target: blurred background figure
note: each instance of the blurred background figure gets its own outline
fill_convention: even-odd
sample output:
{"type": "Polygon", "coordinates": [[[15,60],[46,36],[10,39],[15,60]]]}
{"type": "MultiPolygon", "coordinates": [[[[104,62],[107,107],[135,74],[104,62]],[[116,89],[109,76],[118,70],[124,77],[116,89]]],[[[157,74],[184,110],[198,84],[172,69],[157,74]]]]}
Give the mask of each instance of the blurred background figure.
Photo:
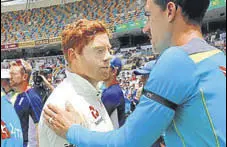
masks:
{"type": "Polygon", "coordinates": [[[119,128],[120,127],[124,124],[125,120],[125,102],[123,93],[118,81],[117,82],[117,77],[119,74],[122,68],[122,64],[121,59],[114,57],[110,62],[109,77],[106,79],[104,81],[106,88],[103,92],[101,98],[104,105],[111,119],[115,129],[119,128]]]}
{"type": "Polygon", "coordinates": [[[11,98],[9,92],[10,90],[9,81],[8,81],[10,77],[9,72],[8,70],[1,70],[1,147],[12,147],[14,146],[23,147],[23,137],[21,125],[20,121],[11,101],[10,102],[11,98]]]}
{"type": "Polygon", "coordinates": [[[16,98],[17,94],[10,85],[10,78],[9,69],[1,69],[1,87],[4,94],[5,95],[6,95],[10,102],[14,105],[16,98]]]}
{"type": "Polygon", "coordinates": [[[27,62],[22,59],[17,59],[19,60],[12,61],[10,64],[10,84],[13,89],[18,92],[14,105],[14,107],[20,120],[23,133],[23,140],[24,147],[31,146],[36,146],[38,145],[37,134],[37,125],[39,121],[41,113],[43,106],[42,98],[41,97],[33,88],[29,86],[29,80],[31,75],[32,69],[31,65],[27,62]]]}

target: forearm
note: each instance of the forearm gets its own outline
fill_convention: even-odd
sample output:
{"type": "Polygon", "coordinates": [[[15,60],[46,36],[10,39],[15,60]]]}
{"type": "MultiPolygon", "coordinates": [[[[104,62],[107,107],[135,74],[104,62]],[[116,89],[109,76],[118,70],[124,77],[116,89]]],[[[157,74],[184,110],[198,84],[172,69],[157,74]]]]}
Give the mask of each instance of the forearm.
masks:
{"type": "Polygon", "coordinates": [[[73,144],[77,145],[81,147],[89,146],[98,147],[104,146],[117,147],[123,147],[127,146],[134,147],[146,147],[152,145],[166,128],[169,126],[174,115],[174,111],[173,111],[166,107],[145,97],[142,97],[140,103],[135,111],[128,118],[124,125],[120,129],[105,133],[101,132],[91,132],[86,129],[81,127],[82,126],[74,125],[68,130],[67,137],[68,141],[73,144]]]}

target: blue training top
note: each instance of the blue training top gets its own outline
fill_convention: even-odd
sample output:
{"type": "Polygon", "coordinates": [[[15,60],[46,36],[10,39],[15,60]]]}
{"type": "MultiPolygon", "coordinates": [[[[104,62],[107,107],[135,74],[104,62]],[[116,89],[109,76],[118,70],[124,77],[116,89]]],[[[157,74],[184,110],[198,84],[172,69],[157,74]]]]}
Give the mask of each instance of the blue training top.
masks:
{"type": "Polygon", "coordinates": [[[103,91],[102,96],[101,98],[104,105],[110,117],[111,115],[116,108],[117,110],[119,126],[120,127],[124,124],[125,120],[125,102],[123,93],[119,85],[120,84],[116,84],[112,85],[103,91]]]}
{"type": "Polygon", "coordinates": [[[25,92],[18,94],[17,98],[15,102],[14,107],[19,117],[21,124],[23,132],[24,144],[26,145],[28,141],[28,137],[29,119],[29,115],[31,116],[34,122],[34,123],[38,123],[39,121],[43,106],[42,100],[40,96],[36,92],[33,88],[31,88],[25,92]]]}
{"type": "Polygon", "coordinates": [[[10,101],[8,100],[6,94],[5,96],[1,96],[1,147],[23,147],[23,138],[21,126],[20,121],[10,101]]]}
{"type": "Polygon", "coordinates": [[[201,147],[206,146],[212,146],[222,147],[226,146],[226,72],[226,57],[224,53],[216,49],[208,44],[203,40],[195,38],[191,40],[187,45],[172,47],[164,51],[159,58],[153,68],[144,89],[153,94],[149,99],[147,95],[141,95],[140,102],[135,110],[127,119],[125,123],[120,129],[105,133],[101,132],[92,132],[78,125],[74,125],[67,131],[67,140],[71,143],[83,147],[89,146],[96,147],[123,147],[127,146],[134,147],[147,147],[154,143],[157,138],[163,133],[165,133],[165,140],[166,146],[174,147],[197,146],[201,147]],[[154,97],[158,97],[164,100],[177,104],[178,106],[175,110],[167,105],[153,99],[154,97]]]}

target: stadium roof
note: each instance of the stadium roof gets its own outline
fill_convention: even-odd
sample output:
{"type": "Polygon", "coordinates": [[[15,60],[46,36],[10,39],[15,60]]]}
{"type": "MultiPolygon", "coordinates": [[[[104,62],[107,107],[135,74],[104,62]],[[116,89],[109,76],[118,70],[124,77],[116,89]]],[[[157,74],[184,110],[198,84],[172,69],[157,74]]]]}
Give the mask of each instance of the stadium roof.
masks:
{"type": "Polygon", "coordinates": [[[82,1],[80,0],[1,0],[1,13],[7,12],[10,11],[14,11],[30,9],[42,7],[47,7],[53,5],[57,5],[67,3],[78,1],[82,1]]]}
{"type": "MultiPolygon", "coordinates": [[[[19,4],[23,4],[28,3],[26,2],[30,0],[1,0],[1,5],[6,6],[19,4]]],[[[35,0],[31,0],[33,1],[35,0]]]]}

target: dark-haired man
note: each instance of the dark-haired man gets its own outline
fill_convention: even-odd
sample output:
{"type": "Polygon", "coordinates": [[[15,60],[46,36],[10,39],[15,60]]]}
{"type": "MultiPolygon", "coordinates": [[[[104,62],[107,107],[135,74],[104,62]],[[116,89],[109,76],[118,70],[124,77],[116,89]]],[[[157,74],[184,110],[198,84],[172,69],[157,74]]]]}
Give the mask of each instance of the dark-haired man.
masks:
{"type": "Polygon", "coordinates": [[[117,80],[117,76],[118,76],[122,68],[121,58],[114,57],[110,62],[110,69],[109,77],[103,81],[106,83],[104,84],[108,87],[103,91],[101,99],[111,119],[115,129],[119,128],[120,127],[124,124],[125,120],[125,104],[124,95],[120,86],[117,80]]]}
{"type": "MultiPolygon", "coordinates": [[[[226,57],[223,52],[211,46],[203,39],[201,29],[201,23],[210,2],[209,0],[147,0],[145,13],[148,18],[147,26],[144,31],[152,35],[152,45],[156,52],[160,52],[161,54],[151,72],[148,80],[144,87],[140,102],[135,110],[127,119],[124,125],[118,130],[105,133],[91,132],[76,124],[64,125],[69,120],[57,121],[53,125],[52,129],[60,134],[64,134],[68,141],[81,147],[86,146],[98,147],[102,146],[121,147],[127,146],[134,147],[148,147],[165,131],[165,140],[166,146],[174,147],[197,146],[215,146],[219,147],[226,146],[226,57]],[[54,127],[60,125],[65,127],[54,127]]],[[[52,111],[56,112],[55,117],[69,112],[57,111],[57,107],[51,107],[52,111]]],[[[53,113],[49,113],[51,117],[53,113]]]]}

